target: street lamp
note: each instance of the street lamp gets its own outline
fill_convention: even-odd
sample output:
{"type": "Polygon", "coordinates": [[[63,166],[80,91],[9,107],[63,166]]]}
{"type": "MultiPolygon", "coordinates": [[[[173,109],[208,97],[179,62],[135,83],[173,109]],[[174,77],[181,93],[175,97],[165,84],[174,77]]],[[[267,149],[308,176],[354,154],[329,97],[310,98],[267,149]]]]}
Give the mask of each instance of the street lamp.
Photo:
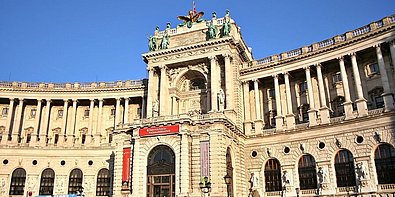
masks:
{"type": "Polygon", "coordinates": [[[300,192],[300,188],[295,188],[296,192],[296,196],[299,197],[300,192]]]}
{"type": "Polygon", "coordinates": [[[205,197],[208,197],[208,194],[211,190],[211,183],[209,181],[207,176],[205,176],[202,183],[201,181],[199,184],[199,186],[201,190],[204,194],[205,197]]]}
{"type": "Polygon", "coordinates": [[[231,195],[230,186],[232,179],[232,177],[228,174],[227,173],[225,177],[224,177],[226,185],[227,185],[227,197],[230,197],[231,195]]]}

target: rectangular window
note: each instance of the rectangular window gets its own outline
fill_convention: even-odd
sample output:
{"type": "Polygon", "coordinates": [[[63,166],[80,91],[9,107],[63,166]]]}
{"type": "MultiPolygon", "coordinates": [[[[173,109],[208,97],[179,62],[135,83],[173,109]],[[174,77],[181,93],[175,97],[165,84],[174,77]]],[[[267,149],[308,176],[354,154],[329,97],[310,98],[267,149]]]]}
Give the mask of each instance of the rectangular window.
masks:
{"type": "Polygon", "coordinates": [[[4,107],[2,110],[2,116],[6,117],[8,114],[9,108],[8,107],[4,107]]]}
{"type": "Polygon", "coordinates": [[[307,87],[307,82],[301,82],[303,83],[299,83],[299,87],[300,93],[305,93],[308,88],[307,87]]]}
{"type": "Polygon", "coordinates": [[[273,88],[269,89],[269,96],[272,98],[276,97],[275,96],[275,90],[276,89],[273,88]]]}
{"type": "Polygon", "coordinates": [[[380,73],[378,64],[376,63],[372,63],[374,64],[369,64],[369,75],[379,74],[380,73]]]}
{"type": "Polygon", "coordinates": [[[60,119],[63,118],[63,112],[65,111],[61,110],[58,110],[57,117],[58,118],[60,119]]]}
{"type": "Polygon", "coordinates": [[[30,118],[33,119],[36,117],[36,111],[38,110],[34,109],[31,109],[30,114],[30,118]]]}
{"type": "Polygon", "coordinates": [[[115,116],[115,112],[116,110],[115,109],[111,109],[111,116],[115,116]]]}
{"type": "Polygon", "coordinates": [[[332,77],[333,83],[337,83],[342,81],[341,74],[340,72],[336,72],[336,73],[332,75],[332,77]]]}
{"type": "Polygon", "coordinates": [[[84,111],[84,117],[89,117],[89,114],[90,110],[88,109],[84,111]]]}
{"type": "Polygon", "coordinates": [[[382,96],[377,97],[375,98],[376,108],[383,108],[384,106],[384,101],[382,96]]]}

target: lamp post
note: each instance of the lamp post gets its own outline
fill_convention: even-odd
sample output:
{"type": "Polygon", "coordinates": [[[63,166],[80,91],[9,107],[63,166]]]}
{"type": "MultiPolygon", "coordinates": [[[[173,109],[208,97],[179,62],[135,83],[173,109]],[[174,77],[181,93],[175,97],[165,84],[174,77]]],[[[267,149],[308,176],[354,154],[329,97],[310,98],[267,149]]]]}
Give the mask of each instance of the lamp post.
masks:
{"type": "Polygon", "coordinates": [[[225,177],[224,177],[226,185],[227,185],[227,197],[231,197],[230,185],[232,180],[232,177],[228,174],[227,173],[225,177]]]}
{"type": "Polygon", "coordinates": [[[296,196],[299,197],[300,193],[300,188],[295,188],[296,192],[296,196]]]}
{"type": "Polygon", "coordinates": [[[205,178],[204,176],[203,182],[201,182],[200,181],[199,186],[201,190],[201,192],[203,192],[205,197],[208,197],[209,195],[210,190],[211,192],[211,183],[209,181],[207,175],[205,178]]]}

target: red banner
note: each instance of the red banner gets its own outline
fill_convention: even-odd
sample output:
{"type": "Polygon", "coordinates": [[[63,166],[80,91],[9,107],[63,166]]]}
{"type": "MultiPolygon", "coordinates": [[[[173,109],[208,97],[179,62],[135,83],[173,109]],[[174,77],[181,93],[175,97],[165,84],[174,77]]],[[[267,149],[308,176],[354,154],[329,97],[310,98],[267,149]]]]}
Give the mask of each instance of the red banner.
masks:
{"type": "Polygon", "coordinates": [[[201,177],[208,177],[210,176],[209,171],[210,171],[209,154],[209,141],[201,141],[200,144],[200,158],[201,170],[200,168],[201,177]]]}
{"type": "Polygon", "coordinates": [[[122,182],[128,182],[130,177],[130,160],[131,152],[131,148],[124,148],[123,151],[123,160],[122,177],[122,182]]]}
{"type": "Polygon", "coordinates": [[[167,134],[178,133],[180,129],[180,127],[177,123],[177,125],[163,126],[158,127],[144,128],[139,129],[139,135],[142,136],[150,136],[163,135],[167,134]]]}

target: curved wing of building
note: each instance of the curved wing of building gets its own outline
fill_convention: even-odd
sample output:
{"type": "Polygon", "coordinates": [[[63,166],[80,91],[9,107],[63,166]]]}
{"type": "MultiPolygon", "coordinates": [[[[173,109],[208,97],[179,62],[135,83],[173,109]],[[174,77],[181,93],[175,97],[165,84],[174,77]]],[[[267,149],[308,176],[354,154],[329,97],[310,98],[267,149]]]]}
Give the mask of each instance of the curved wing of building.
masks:
{"type": "Polygon", "coordinates": [[[87,196],[116,196],[179,197],[208,195],[213,196],[250,196],[381,195],[395,192],[395,109],[394,104],[395,82],[395,16],[389,16],[352,31],[297,49],[256,60],[242,37],[240,29],[227,11],[223,18],[216,18],[215,14],[211,20],[199,20],[160,31],[156,29],[149,41],[150,51],[142,55],[147,65],[149,80],[91,83],[44,83],[0,82],[0,161],[0,196],[39,196],[83,193],[87,196]]]}

